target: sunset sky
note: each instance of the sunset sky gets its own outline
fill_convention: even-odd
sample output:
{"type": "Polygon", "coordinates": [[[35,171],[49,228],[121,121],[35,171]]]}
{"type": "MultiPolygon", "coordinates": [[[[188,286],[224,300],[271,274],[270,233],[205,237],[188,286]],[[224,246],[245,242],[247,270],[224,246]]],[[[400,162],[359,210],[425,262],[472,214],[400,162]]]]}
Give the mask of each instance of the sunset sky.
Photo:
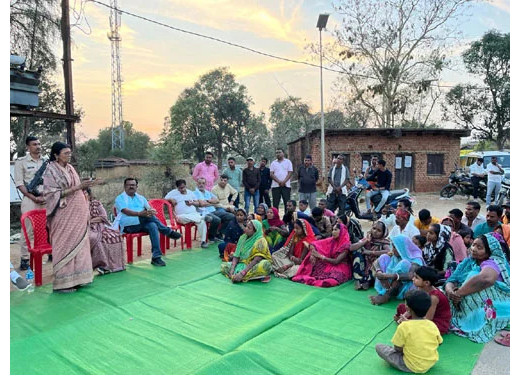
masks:
{"type": "MultiPolygon", "coordinates": [[[[266,111],[276,98],[286,98],[286,92],[302,98],[315,111],[319,111],[319,69],[269,58],[213,41],[179,32],[123,14],[121,33],[122,38],[123,118],[134,123],[134,128],[149,134],[152,139],[157,139],[169,110],[184,89],[191,86],[203,74],[217,67],[225,66],[237,76],[238,82],[245,85],[254,102],[253,112],[266,111]]],[[[288,0],[149,0],[119,0],[119,8],[170,25],[249,47],[275,55],[320,64],[305,47],[310,43],[317,42],[319,38],[316,22],[319,13],[331,13],[326,30],[323,34],[324,41],[330,41],[340,18],[333,10],[330,1],[288,0]]],[[[78,26],[72,29],[73,45],[73,73],[75,104],[85,111],[84,119],[76,127],[80,140],[95,137],[99,129],[111,125],[110,42],[107,38],[109,27],[109,9],[94,3],[86,2],[78,26]]],[[[469,42],[479,38],[490,28],[509,33],[510,1],[496,0],[476,4],[467,18],[461,22],[462,33],[461,46],[452,48],[454,55],[459,55],[469,42]]],[[[325,108],[330,105],[332,84],[338,75],[324,71],[325,108]]],[[[442,81],[448,85],[467,80],[461,69],[444,73],[442,81]]],[[[79,12],[81,0],[70,2],[79,12]]],[[[99,0],[108,4],[110,0],[99,0]]]]}

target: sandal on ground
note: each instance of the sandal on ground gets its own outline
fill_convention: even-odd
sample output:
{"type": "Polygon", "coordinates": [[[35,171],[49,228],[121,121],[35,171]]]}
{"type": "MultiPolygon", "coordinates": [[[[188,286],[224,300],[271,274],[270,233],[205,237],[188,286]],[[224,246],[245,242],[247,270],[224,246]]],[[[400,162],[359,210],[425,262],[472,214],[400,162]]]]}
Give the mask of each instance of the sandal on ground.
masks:
{"type": "Polygon", "coordinates": [[[262,283],[266,283],[270,282],[271,278],[270,276],[267,276],[262,279],[261,280],[262,283]]]}
{"type": "Polygon", "coordinates": [[[76,292],[78,290],[75,288],[67,288],[65,289],[60,289],[52,290],[56,293],[61,293],[63,294],[76,292]]]}
{"type": "Polygon", "coordinates": [[[503,336],[500,335],[495,337],[494,340],[496,342],[501,345],[508,347],[510,347],[510,335],[509,333],[503,336]]]}

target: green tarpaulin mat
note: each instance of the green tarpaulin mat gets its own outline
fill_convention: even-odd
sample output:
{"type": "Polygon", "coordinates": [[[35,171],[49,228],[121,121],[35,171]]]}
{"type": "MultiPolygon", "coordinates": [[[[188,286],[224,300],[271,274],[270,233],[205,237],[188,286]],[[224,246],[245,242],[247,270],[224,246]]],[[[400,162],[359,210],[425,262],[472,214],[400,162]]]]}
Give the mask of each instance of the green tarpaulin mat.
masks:
{"type": "MultiPolygon", "coordinates": [[[[372,306],[367,298],[373,291],[354,291],[352,282],[334,288],[322,289],[275,278],[268,283],[254,281],[234,285],[220,273],[220,263],[216,249],[180,251],[166,257],[167,267],[154,267],[145,261],[129,265],[127,271],[95,278],[93,283],[73,294],[53,294],[51,284],[38,288],[32,293],[12,292],[10,310],[10,374],[324,374],[404,374],[392,368],[377,356],[374,346],[377,342],[389,344],[396,327],[392,320],[397,301],[381,306],[372,306]]],[[[447,335],[439,349],[440,360],[428,374],[470,374],[484,346],[453,335],[447,335]]]]}

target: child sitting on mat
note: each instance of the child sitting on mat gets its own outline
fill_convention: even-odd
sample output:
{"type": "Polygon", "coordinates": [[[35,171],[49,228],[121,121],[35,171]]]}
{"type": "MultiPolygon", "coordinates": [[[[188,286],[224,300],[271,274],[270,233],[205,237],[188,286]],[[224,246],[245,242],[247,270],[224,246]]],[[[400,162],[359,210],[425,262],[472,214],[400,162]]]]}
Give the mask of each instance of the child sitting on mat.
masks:
{"type": "Polygon", "coordinates": [[[408,291],[405,296],[406,306],[410,319],[399,324],[395,333],[392,339],[393,346],[389,346],[384,344],[377,344],[375,348],[378,355],[392,366],[402,371],[412,373],[425,373],[438,361],[439,357],[437,349],[443,340],[436,325],[431,321],[424,318],[431,305],[431,299],[429,294],[424,291],[418,289],[408,291]]]}
{"type": "MultiPolygon", "coordinates": [[[[434,286],[438,280],[438,274],[436,270],[430,267],[423,266],[418,268],[413,277],[412,281],[417,288],[429,294],[431,299],[431,304],[430,308],[426,314],[425,318],[434,322],[437,326],[441,334],[447,334],[449,330],[451,321],[451,311],[448,299],[443,292],[434,286]]],[[[402,322],[410,319],[409,313],[408,313],[404,304],[399,304],[397,308],[397,312],[393,319],[399,324],[402,322]]]]}

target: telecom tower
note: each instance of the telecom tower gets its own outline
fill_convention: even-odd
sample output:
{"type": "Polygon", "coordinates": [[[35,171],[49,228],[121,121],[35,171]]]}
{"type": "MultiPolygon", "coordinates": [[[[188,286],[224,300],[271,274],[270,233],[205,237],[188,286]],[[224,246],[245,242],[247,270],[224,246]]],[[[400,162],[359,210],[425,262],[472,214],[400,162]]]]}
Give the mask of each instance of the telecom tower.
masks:
{"type": "Polygon", "coordinates": [[[109,40],[111,41],[111,83],[112,115],[112,123],[111,127],[112,131],[112,151],[117,149],[124,150],[124,134],[122,108],[121,77],[120,52],[120,46],[121,38],[119,32],[121,21],[121,12],[117,10],[117,0],[111,0],[110,3],[111,7],[110,16],[110,31],[107,35],[109,40]]]}

